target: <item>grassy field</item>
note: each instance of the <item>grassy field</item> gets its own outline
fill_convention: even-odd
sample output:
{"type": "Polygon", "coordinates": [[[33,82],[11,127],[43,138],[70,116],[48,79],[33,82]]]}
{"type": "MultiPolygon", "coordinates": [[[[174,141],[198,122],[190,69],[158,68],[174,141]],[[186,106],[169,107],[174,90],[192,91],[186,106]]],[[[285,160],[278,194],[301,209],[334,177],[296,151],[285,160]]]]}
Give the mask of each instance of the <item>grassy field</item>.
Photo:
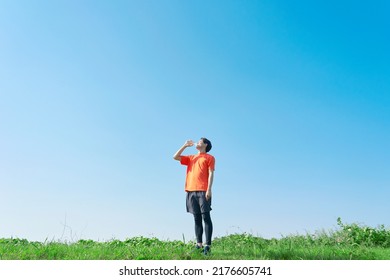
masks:
{"type": "Polygon", "coordinates": [[[127,239],[123,241],[117,240],[112,240],[104,242],[98,242],[91,240],[81,240],[72,243],[56,242],[30,242],[25,239],[0,239],[0,259],[17,260],[149,260],[249,260],[257,259],[276,260],[390,260],[390,231],[383,226],[372,228],[355,224],[344,224],[338,219],[339,230],[333,231],[321,231],[314,234],[298,235],[292,235],[277,239],[266,239],[248,234],[234,234],[216,238],[213,242],[211,255],[205,256],[198,250],[194,250],[194,242],[170,241],[162,241],[156,238],[136,237],[127,239]]]}

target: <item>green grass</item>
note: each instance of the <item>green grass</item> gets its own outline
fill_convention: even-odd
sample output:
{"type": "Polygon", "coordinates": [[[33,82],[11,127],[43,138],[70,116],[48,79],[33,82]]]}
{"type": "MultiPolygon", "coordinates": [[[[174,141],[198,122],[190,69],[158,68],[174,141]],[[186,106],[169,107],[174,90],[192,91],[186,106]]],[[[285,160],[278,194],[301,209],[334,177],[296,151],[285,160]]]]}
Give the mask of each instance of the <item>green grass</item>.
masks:
{"type": "Polygon", "coordinates": [[[156,238],[136,237],[127,239],[123,241],[117,240],[112,240],[104,242],[98,242],[91,240],[81,240],[72,243],[62,242],[30,242],[25,239],[12,238],[8,239],[0,239],[0,259],[17,260],[149,260],[248,260],[256,259],[277,260],[390,260],[390,230],[386,230],[383,226],[372,228],[355,224],[344,224],[338,219],[339,231],[320,231],[313,234],[287,236],[279,239],[266,239],[248,234],[234,234],[216,238],[213,242],[212,253],[208,256],[203,256],[199,251],[195,250],[193,242],[171,241],[162,241],[156,238]]]}

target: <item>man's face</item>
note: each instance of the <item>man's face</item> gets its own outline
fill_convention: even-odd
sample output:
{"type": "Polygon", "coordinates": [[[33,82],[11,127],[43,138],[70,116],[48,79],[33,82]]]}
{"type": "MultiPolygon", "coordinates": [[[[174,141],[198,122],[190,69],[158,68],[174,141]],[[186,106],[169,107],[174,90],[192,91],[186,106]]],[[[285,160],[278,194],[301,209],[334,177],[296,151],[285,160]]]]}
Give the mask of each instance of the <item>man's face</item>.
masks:
{"type": "Polygon", "coordinates": [[[207,144],[204,143],[202,139],[201,139],[197,142],[196,147],[198,150],[203,149],[205,149],[207,145],[207,144]]]}

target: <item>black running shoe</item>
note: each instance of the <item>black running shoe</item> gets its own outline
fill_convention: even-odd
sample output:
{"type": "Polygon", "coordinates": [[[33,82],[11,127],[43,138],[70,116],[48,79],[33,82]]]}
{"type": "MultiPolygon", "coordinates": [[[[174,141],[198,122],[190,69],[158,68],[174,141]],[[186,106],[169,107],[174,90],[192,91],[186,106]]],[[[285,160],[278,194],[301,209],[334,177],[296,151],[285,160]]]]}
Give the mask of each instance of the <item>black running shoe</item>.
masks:
{"type": "Polygon", "coordinates": [[[196,252],[200,252],[200,248],[201,249],[204,247],[197,245],[199,244],[196,244],[193,250],[194,254],[196,252]]]}
{"type": "Polygon", "coordinates": [[[208,245],[206,245],[203,250],[203,254],[206,255],[210,254],[211,250],[210,246],[208,245]]]}

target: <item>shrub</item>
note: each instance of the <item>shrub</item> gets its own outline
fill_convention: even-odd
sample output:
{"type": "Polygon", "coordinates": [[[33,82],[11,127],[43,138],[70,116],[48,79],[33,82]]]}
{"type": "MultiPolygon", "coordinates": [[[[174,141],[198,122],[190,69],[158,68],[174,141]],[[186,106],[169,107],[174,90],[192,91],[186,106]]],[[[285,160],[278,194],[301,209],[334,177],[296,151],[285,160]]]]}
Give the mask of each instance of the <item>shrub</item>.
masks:
{"type": "Polygon", "coordinates": [[[381,225],[376,228],[372,228],[367,226],[363,226],[356,223],[348,224],[342,223],[341,218],[337,218],[337,224],[341,229],[334,234],[334,237],[340,245],[341,243],[355,246],[357,245],[372,246],[376,246],[388,248],[390,247],[390,230],[385,229],[384,225],[381,225]]]}

